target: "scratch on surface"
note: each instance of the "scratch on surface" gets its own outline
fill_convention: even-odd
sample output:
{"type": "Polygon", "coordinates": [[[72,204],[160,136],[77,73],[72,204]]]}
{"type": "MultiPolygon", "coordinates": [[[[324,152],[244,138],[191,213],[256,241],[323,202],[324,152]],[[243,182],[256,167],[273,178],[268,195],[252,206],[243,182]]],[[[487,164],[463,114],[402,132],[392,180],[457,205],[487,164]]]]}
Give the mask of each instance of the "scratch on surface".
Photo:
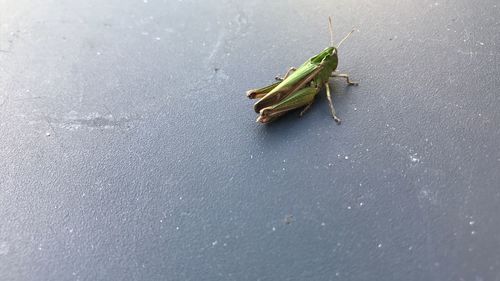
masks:
{"type": "Polygon", "coordinates": [[[207,65],[211,63],[214,57],[217,53],[221,47],[223,41],[224,41],[225,34],[226,33],[222,32],[218,34],[217,40],[212,50],[207,58],[207,65]]]}
{"type": "Polygon", "coordinates": [[[240,10],[236,16],[235,19],[235,21],[237,25],[237,34],[244,35],[246,34],[250,25],[248,19],[248,18],[244,12],[240,10]]]}
{"type": "Polygon", "coordinates": [[[46,118],[47,122],[51,125],[56,124],[61,128],[72,131],[81,129],[85,128],[90,129],[112,129],[118,127],[128,127],[127,124],[137,119],[138,118],[131,118],[127,116],[116,119],[111,114],[103,115],[99,113],[95,112],[88,114],[85,116],[80,116],[74,111],[61,118],[47,116],[46,118]]]}
{"type": "Polygon", "coordinates": [[[249,25],[249,21],[247,15],[241,11],[238,12],[234,19],[229,22],[227,27],[221,31],[218,35],[215,43],[206,60],[206,65],[208,66],[212,63],[215,56],[220,50],[225,45],[230,45],[233,40],[240,37],[245,35],[248,31],[249,25]],[[229,33],[229,37],[226,33],[227,30],[229,33]]]}
{"type": "Polygon", "coordinates": [[[7,255],[9,252],[9,248],[10,248],[8,243],[6,241],[2,241],[1,243],[0,241],[0,256],[3,255],[7,255]]]}
{"type": "MultiPolygon", "coordinates": [[[[10,32],[10,37],[7,41],[7,47],[5,48],[0,48],[0,53],[12,53],[12,49],[15,42],[17,40],[20,38],[20,35],[19,35],[21,31],[19,30],[15,30],[17,31],[10,32]]],[[[0,44],[2,43],[0,40],[0,44]]]]}
{"type": "Polygon", "coordinates": [[[491,52],[489,53],[474,51],[464,51],[458,48],[457,53],[464,55],[473,56],[483,55],[486,56],[496,56],[496,54],[491,52]]]}
{"type": "Polygon", "coordinates": [[[0,107],[1,107],[7,103],[8,97],[9,96],[0,96],[0,107]]]}

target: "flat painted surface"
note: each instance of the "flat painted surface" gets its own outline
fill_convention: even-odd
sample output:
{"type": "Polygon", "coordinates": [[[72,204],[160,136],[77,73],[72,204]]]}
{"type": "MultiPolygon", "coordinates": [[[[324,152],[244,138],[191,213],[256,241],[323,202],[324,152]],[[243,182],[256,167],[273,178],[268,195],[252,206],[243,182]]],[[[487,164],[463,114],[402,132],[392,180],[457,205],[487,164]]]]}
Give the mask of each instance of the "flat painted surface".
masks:
{"type": "Polygon", "coordinates": [[[488,280],[500,280],[500,107],[499,84],[500,4],[497,0],[323,1],[188,1],[126,0],[98,1],[0,0],[0,280],[488,280]],[[361,83],[359,87],[347,87],[343,81],[333,81],[335,107],[343,122],[339,127],[330,116],[323,91],[303,119],[294,112],[267,127],[254,122],[256,115],[244,91],[272,82],[275,75],[284,73],[292,64],[296,66],[328,45],[327,15],[333,15],[336,42],[354,26],[360,29],[341,48],[339,69],[361,83]]]}

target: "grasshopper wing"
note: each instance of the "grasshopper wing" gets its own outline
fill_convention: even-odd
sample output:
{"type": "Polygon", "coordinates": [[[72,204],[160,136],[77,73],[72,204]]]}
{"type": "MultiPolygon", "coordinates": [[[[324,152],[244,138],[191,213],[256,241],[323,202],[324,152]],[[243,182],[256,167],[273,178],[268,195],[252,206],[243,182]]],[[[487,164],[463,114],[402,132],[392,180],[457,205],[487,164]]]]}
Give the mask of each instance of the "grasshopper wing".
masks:
{"type": "Polygon", "coordinates": [[[268,123],[280,116],[291,110],[310,105],[313,101],[315,97],[319,90],[319,87],[305,87],[305,88],[298,90],[291,95],[287,97],[281,101],[272,106],[267,107],[262,109],[258,118],[257,117],[257,121],[263,123],[268,123]]]}
{"type": "Polygon", "coordinates": [[[309,82],[313,80],[316,75],[322,70],[323,66],[321,63],[316,63],[310,60],[309,60],[302,65],[294,72],[288,77],[259,100],[254,106],[255,112],[259,113],[261,109],[274,105],[287,97],[296,91],[306,86],[309,82]]]}

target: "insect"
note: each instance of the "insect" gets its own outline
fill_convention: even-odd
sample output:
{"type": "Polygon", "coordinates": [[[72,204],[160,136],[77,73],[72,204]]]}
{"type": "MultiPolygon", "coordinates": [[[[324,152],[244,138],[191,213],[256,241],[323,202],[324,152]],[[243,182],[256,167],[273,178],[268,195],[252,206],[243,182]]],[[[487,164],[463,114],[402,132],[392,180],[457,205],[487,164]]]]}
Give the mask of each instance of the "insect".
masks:
{"type": "Polygon", "coordinates": [[[283,78],[276,77],[277,82],[262,88],[249,90],[246,94],[251,99],[261,99],[254,104],[254,111],[260,115],[255,122],[268,123],[276,119],[289,111],[300,108],[303,108],[299,116],[302,116],[311,106],[316,96],[325,85],[326,90],[326,94],[333,119],[339,124],[341,121],[336,114],[335,109],[333,105],[329,83],[330,77],[338,77],[346,79],[348,85],[358,85],[358,83],[351,81],[348,75],[335,72],[338,64],[338,48],[354,31],[349,32],[340,42],[336,47],[333,43],[333,33],[331,16],[329,19],[330,45],[318,54],[312,57],[305,62],[298,68],[291,67],[286,73],[283,78]]]}

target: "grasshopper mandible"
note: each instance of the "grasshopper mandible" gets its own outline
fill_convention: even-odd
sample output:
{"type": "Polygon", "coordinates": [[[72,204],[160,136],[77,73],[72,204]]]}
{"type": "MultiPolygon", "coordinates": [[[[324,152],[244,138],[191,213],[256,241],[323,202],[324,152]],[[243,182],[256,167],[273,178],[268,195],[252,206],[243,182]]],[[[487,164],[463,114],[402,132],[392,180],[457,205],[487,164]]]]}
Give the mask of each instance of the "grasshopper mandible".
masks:
{"type": "Polygon", "coordinates": [[[256,122],[268,123],[289,111],[304,107],[300,113],[300,117],[308,110],[314,101],[315,96],[319,93],[323,85],[326,87],[326,95],[328,100],[331,113],[335,121],[340,124],[341,120],[337,117],[331,97],[329,82],[330,77],[340,77],[346,79],[348,85],[358,85],[358,83],[351,81],[348,75],[335,73],[338,63],[338,48],[354,31],[349,32],[340,42],[337,46],[334,46],[333,41],[332,20],[329,16],[330,46],[308,60],[298,68],[291,67],[287,72],[283,78],[276,77],[277,82],[262,88],[247,91],[247,96],[251,99],[261,99],[254,106],[255,113],[260,113],[256,122]]]}

